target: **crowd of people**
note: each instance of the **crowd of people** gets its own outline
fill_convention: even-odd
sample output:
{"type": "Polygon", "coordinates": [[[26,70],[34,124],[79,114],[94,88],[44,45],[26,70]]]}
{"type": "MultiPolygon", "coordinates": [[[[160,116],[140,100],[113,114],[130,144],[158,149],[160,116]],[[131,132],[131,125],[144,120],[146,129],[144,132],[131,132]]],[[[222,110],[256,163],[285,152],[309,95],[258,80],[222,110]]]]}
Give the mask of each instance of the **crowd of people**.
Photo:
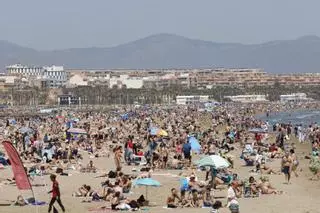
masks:
{"type": "MultiPolygon", "coordinates": [[[[97,174],[103,170],[94,164],[96,158],[113,159],[115,168],[94,177],[101,179],[101,187],[95,189],[88,183],[84,183],[73,191],[72,196],[84,198],[82,202],[103,201],[109,204],[111,209],[128,209],[137,210],[149,203],[144,195],[133,198],[129,195],[136,179],[152,178],[156,171],[175,170],[179,171],[180,188],[167,189],[169,194],[166,200],[166,208],[184,208],[209,207],[213,213],[224,207],[223,200],[216,199],[215,194],[216,190],[227,189],[226,196],[226,207],[233,213],[240,212],[239,197],[258,197],[262,194],[283,194],[270,183],[269,175],[283,173],[287,184],[290,184],[292,172],[298,178],[299,159],[295,152],[296,148],[293,137],[302,143],[310,143],[312,147],[310,168],[316,177],[320,178],[319,152],[320,148],[320,128],[313,122],[308,128],[304,128],[300,125],[295,126],[291,124],[275,124],[271,126],[266,122],[255,118],[255,114],[266,110],[266,105],[234,106],[224,105],[218,106],[211,112],[200,112],[197,107],[158,106],[154,107],[145,106],[121,108],[117,110],[105,112],[85,112],[66,110],[62,110],[55,114],[18,117],[5,117],[2,132],[4,138],[12,142],[21,156],[24,163],[31,165],[26,169],[29,177],[49,174],[53,184],[52,191],[52,198],[49,204],[49,213],[56,200],[64,212],[65,210],[60,197],[57,175],[70,175],[75,172],[97,174]],[[229,163],[229,167],[219,168],[205,166],[197,167],[195,160],[202,156],[218,155],[222,157],[229,163]],[[258,174],[259,178],[249,175],[245,177],[240,177],[234,168],[237,150],[241,150],[241,160],[251,173],[258,174]],[[281,159],[281,171],[274,168],[268,164],[275,159],[281,159]],[[128,174],[124,173],[124,167],[131,168],[134,174],[128,174]],[[203,171],[205,178],[201,179],[198,171],[203,171]],[[82,164],[88,155],[88,164],[82,164]]],[[[0,165],[7,166],[10,162],[3,153],[0,157],[0,165]]],[[[268,106],[270,110],[281,110],[279,106],[268,106]]]]}

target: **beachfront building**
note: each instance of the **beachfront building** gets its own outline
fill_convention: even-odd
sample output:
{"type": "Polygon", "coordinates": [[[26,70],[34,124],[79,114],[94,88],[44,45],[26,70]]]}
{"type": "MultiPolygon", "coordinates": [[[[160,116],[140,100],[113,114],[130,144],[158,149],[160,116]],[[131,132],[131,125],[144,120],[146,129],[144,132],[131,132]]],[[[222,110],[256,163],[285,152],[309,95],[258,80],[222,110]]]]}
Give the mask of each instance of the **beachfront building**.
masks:
{"type": "Polygon", "coordinates": [[[307,98],[307,95],[304,93],[292,93],[294,94],[280,95],[280,101],[284,103],[292,103],[303,102],[308,101],[313,99],[307,98]]]}
{"type": "Polygon", "coordinates": [[[68,79],[68,76],[66,71],[65,71],[63,66],[52,66],[48,67],[43,67],[44,71],[43,76],[45,80],[46,78],[47,84],[47,86],[50,88],[59,88],[65,86],[68,79]]]}
{"type": "Polygon", "coordinates": [[[14,64],[16,65],[11,65],[6,67],[7,72],[10,76],[11,75],[21,76],[31,80],[35,80],[43,82],[45,82],[46,87],[51,88],[57,88],[65,86],[66,82],[67,82],[68,76],[67,72],[64,70],[63,66],[45,66],[43,67],[27,66],[19,64],[14,64]]]}
{"type": "Polygon", "coordinates": [[[205,103],[209,101],[209,96],[202,96],[197,95],[193,96],[176,96],[176,104],[179,105],[185,105],[196,104],[205,103]]]}
{"type": "Polygon", "coordinates": [[[225,96],[226,99],[230,99],[232,102],[249,103],[265,102],[269,101],[266,99],[266,95],[239,95],[235,96],[225,96]]]}
{"type": "Polygon", "coordinates": [[[16,64],[8,66],[6,68],[7,73],[11,75],[20,75],[25,77],[36,76],[42,76],[44,71],[43,67],[29,66],[27,66],[19,64],[16,64]]]}

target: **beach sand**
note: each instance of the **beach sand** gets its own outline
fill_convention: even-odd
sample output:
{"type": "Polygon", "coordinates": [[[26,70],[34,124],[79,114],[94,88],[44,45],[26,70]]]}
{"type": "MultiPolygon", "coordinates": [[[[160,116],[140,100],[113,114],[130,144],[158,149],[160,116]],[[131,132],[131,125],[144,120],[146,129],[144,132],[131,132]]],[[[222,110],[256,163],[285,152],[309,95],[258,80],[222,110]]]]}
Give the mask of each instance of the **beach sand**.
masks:
{"type": "MultiPolygon", "coordinates": [[[[281,195],[263,195],[258,198],[243,198],[239,199],[240,205],[240,212],[249,213],[259,212],[260,213],[320,213],[320,181],[309,181],[310,175],[308,167],[308,160],[304,160],[304,156],[308,154],[309,146],[297,144],[297,154],[300,160],[300,167],[302,170],[298,178],[292,177],[292,184],[288,185],[284,184],[284,175],[269,175],[271,184],[285,193],[281,195]]],[[[105,204],[102,202],[81,203],[82,198],[78,198],[72,197],[72,192],[76,190],[83,184],[90,184],[94,189],[98,189],[104,178],[93,178],[102,173],[90,174],[84,174],[73,171],[71,176],[58,176],[57,180],[59,181],[62,195],[62,200],[66,208],[67,212],[73,213],[80,212],[90,212],[88,209],[92,207],[98,207],[105,204]]],[[[179,188],[179,178],[176,176],[182,171],[162,170],[153,173],[153,178],[159,181],[163,186],[159,188],[149,188],[148,193],[148,197],[151,203],[155,205],[154,207],[149,207],[141,212],[152,212],[156,213],[169,212],[173,212],[177,213],[181,212],[210,212],[210,209],[201,209],[187,208],[170,210],[164,208],[167,197],[172,187],[179,188]]],[[[48,205],[35,207],[31,206],[20,207],[12,206],[0,206],[0,213],[43,213],[47,212],[48,205]]],[[[45,183],[49,185],[46,187],[33,187],[37,200],[49,202],[49,196],[47,192],[52,187],[48,176],[36,177],[36,182],[45,183]]],[[[15,200],[19,192],[15,186],[7,185],[0,185],[0,204],[10,203],[10,200],[15,200]]],[[[242,163],[239,158],[239,150],[232,153],[236,157],[234,170],[238,173],[240,178],[248,178],[250,174],[248,172],[251,168],[242,166],[242,163]]],[[[96,166],[100,169],[107,171],[114,168],[113,157],[108,158],[101,158],[93,159],[96,166]]],[[[133,194],[128,195],[131,198],[137,199],[141,194],[145,194],[145,188],[133,188],[133,194]]],[[[12,178],[12,172],[10,166],[5,169],[0,171],[1,178],[12,178]]],[[[280,171],[280,160],[278,159],[268,164],[280,171]]],[[[216,189],[216,196],[222,197],[226,197],[226,188],[220,191],[216,189]]],[[[131,174],[132,167],[125,166],[124,171],[131,174]]],[[[200,179],[204,177],[204,172],[197,172],[200,179]]],[[[86,154],[83,163],[87,164],[89,160],[86,154]]],[[[220,212],[223,213],[230,211],[224,207],[220,212]]],[[[221,198],[224,204],[226,203],[226,198],[221,198]]],[[[57,204],[54,205],[62,212],[59,208],[57,204]]],[[[260,176],[256,175],[257,179],[260,176]]]]}

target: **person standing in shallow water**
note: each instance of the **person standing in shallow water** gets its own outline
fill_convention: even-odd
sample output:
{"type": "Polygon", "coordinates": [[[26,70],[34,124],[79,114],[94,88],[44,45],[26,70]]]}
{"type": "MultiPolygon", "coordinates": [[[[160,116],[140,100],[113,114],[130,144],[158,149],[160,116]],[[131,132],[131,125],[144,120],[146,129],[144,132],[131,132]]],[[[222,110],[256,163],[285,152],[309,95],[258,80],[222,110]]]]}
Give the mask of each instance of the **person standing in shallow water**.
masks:
{"type": "Polygon", "coordinates": [[[49,207],[48,212],[50,213],[52,209],[53,205],[55,202],[56,200],[64,213],[65,212],[65,208],[62,203],[61,201],[60,194],[59,184],[56,180],[56,175],[52,174],[51,176],[50,174],[50,179],[52,182],[52,190],[48,192],[48,194],[52,193],[52,197],[50,203],[49,202],[49,207]]]}

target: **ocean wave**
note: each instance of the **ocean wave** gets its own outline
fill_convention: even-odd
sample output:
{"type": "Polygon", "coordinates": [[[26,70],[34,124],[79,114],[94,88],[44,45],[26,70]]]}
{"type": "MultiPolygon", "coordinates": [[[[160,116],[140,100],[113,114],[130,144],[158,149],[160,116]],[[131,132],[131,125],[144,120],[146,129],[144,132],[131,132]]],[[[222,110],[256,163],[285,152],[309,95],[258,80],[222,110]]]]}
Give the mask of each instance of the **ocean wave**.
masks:
{"type": "Polygon", "coordinates": [[[316,114],[308,114],[304,115],[298,116],[296,118],[300,119],[304,119],[305,118],[314,116],[316,114]]]}

